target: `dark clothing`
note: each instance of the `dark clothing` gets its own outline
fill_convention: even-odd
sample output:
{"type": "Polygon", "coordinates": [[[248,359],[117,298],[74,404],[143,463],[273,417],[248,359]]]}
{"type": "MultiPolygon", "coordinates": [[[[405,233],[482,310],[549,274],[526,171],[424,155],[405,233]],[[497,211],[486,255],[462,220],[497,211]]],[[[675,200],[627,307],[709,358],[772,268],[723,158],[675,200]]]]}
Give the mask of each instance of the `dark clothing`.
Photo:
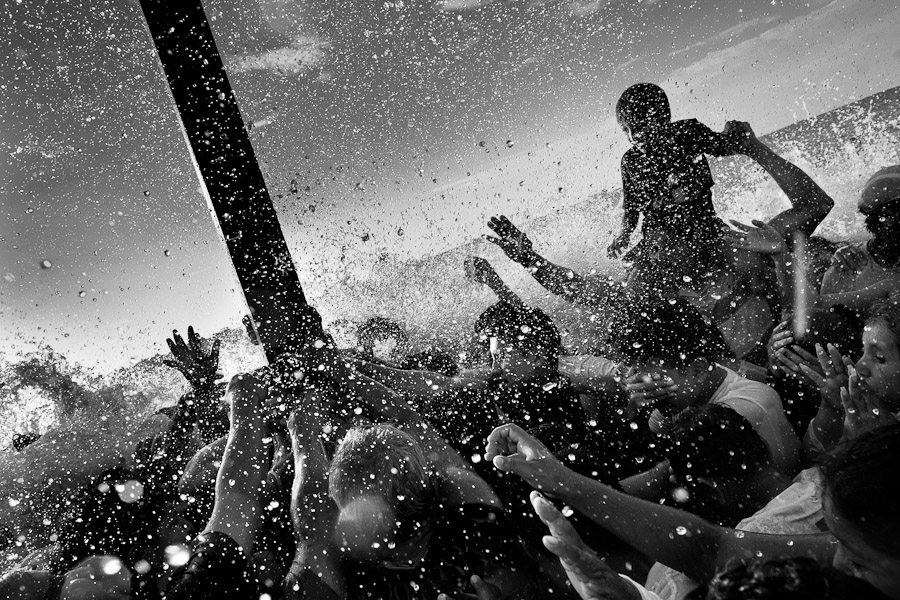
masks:
{"type": "Polygon", "coordinates": [[[672,122],[661,132],[631,148],[622,158],[621,169],[623,184],[623,207],[627,214],[642,213],[644,217],[642,230],[646,239],[662,231],[677,235],[709,236],[717,226],[711,191],[714,182],[705,155],[722,156],[732,154],[729,141],[723,135],[713,131],[695,119],[672,122]]]}
{"type": "Polygon", "coordinates": [[[164,596],[165,600],[247,600],[259,598],[259,586],[249,560],[237,542],[227,535],[219,532],[211,532],[199,535],[194,544],[194,549],[187,564],[174,574],[164,596]]]}
{"type": "Polygon", "coordinates": [[[543,385],[511,385],[501,381],[493,382],[486,388],[455,390],[442,394],[425,404],[417,407],[424,418],[429,421],[449,444],[467,459],[483,453],[487,437],[496,427],[509,422],[515,423],[528,430],[535,430],[536,436],[551,449],[563,446],[578,440],[587,432],[587,419],[580,401],[580,394],[575,391],[567,379],[562,378],[543,385]]]}

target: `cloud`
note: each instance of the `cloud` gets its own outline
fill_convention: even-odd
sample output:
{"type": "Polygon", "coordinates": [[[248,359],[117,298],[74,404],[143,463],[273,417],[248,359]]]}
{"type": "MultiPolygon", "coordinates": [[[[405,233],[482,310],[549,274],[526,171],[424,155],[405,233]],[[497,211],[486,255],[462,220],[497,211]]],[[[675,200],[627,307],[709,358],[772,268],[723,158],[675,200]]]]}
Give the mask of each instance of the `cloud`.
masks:
{"type": "Polygon", "coordinates": [[[233,57],[228,60],[228,68],[230,72],[245,73],[255,71],[274,71],[289,75],[298,75],[309,71],[325,63],[330,46],[329,42],[320,38],[311,36],[297,36],[289,46],[256,54],[241,55],[233,57]]]}
{"type": "Polygon", "coordinates": [[[700,48],[717,44],[721,42],[731,42],[733,39],[741,36],[749,30],[762,28],[778,20],[778,17],[772,16],[755,19],[738,24],[706,39],[673,51],[669,56],[674,56],[687,53],[700,48]]]}

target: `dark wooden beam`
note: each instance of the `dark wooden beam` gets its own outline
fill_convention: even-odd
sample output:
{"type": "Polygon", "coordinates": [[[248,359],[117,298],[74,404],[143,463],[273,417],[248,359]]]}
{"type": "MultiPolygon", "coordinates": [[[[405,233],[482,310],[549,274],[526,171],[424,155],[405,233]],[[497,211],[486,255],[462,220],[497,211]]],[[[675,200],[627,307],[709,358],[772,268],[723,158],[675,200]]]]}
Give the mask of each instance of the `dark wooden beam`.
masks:
{"type": "Polygon", "coordinates": [[[301,347],[323,336],[317,313],[308,306],[261,171],[203,7],[199,0],[139,0],[177,108],[188,144],[248,304],[253,314],[259,336],[270,361],[280,353],[301,347]]]}

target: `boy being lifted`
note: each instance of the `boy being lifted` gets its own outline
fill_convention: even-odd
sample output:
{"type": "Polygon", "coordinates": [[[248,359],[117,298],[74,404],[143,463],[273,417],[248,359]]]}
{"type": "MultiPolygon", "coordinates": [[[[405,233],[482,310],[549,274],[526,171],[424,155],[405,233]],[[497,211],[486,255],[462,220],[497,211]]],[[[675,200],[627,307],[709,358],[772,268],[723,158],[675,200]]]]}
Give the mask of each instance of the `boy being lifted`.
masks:
{"type": "Polygon", "coordinates": [[[642,227],[643,241],[626,256],[634,261],[633,279],[643,280],[659,289],[671,287],[666,283],[676,281],[687,275],[697,276],[715,270],[724,223],[715,215],[711,190],[714,183],[705,155],[726,156],[736,153],[735,145],[728,135],[715,132],[695,119],[672,121],[668,98],[663,90],[655,84],[638,83],[625,90],[616,105],[617,120],[634,146],[622,157],[623,201],[624,215],[621,232],[606,249],[610,258],[618,258],[627,245],[642,213],[644,218],[642,227]],[[671,266],[661,270],[657,258],[672,253],[693,257],[687,264],[681,263],[680,273],[671,273],[671,266]]]}

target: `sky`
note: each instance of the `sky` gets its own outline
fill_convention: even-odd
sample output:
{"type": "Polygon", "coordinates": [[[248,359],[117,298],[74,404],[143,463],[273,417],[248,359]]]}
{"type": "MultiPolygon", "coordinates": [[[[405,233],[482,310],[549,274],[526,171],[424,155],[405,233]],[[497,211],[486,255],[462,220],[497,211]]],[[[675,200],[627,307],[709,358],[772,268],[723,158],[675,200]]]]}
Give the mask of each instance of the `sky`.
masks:
{"type": "MultiPolygon", "coordinates": [[[[615,126],[612,109],[620,91],[636,81],[656,81],[668,91],[677,118],[695,117],[718,129],[729,118],[749,120],[760,134],[900,84],[900,8],[879,0],[749,1],[484,0],[221,0],[204,4],[304,286],[313,291],[337,277],[358,274],[383,258],[421,258],[486,234],[483,222],[500,212],[522,220],[550,213],[618,184],[618,160],[628,143],[615,126]]],[[[165,336],[192,323],[203,334],[238,325],[244,310],[226,251],[218,239],[181,133],[179,121],[137,3],[132,0],[15,0],[0,8],[0,271],[0,355],[8,360],[47,344],[81,365],[105,371],[165,350],[165,336]]]]}

